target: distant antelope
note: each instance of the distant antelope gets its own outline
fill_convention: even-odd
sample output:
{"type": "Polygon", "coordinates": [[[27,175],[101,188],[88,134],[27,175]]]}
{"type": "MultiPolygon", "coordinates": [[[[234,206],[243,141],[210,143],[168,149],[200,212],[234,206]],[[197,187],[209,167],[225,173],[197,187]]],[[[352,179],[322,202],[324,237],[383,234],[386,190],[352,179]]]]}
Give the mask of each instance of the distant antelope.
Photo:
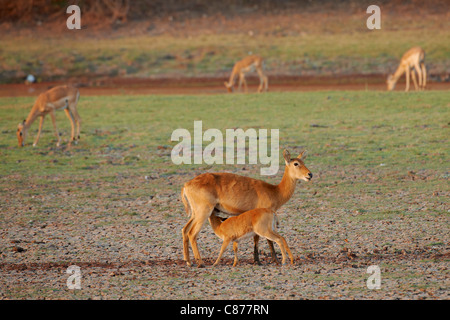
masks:
{"type": "Polygon", "coordinates": [[[55,87],[39,95],[26,120],[18,124],[17,135],[19,146],[23,147],[27,136],[28,129],[38,116],[40,119],[38,134],[32,146],[36,146],[39,140],[45,116],[48,114],[51,116],[55,133],[57,140],[57,146],[60,146],[60,137],[56,125],[55,111],[60,110],[64,110],[71,123],[72,130],[71,133],[71,140],[69,144],[73,141],[76,145],[78,139],[80,138],[80,129],[81,119],[77,111],[77,105],[80,95],[78,89],[72,86],[63,85],[55,87]],[[75,133],[75,122],[77,127],[76,134],[75,133]]]}
{"type": "MultiPolygon", "coordinates": [[[[296,158],[291,159],[289,151],[284,150],[283,154],[285,161],[285,170],[281,182],[276,186],[263,181],[230,173],[204,173],[185,183],[181,192],[181,197],[186,211],[190,218],[182,230],[184,259],[188,266],[192,266],[189,256],[189,242],[199,267],[204,266],[197,245],[197,237],[205,221],[213,214],[223,217],[231,217],[256,208],[266,208],[275,212],[292,197],[298,180],[310,181],[313,176],[303,162],[305,152],[300,153],[296,158]]],[[[259,263],[259,258],[256,244],[253,258],[259,263]]],[[[273,244],[270,240],[272,255],[274,256],[273,244]]]]}
{"type": "Polygon", "coordinates": [[[237,254],[238,245],[237,241],[251,236],[260,236],[277,243],[281,250],[282,256],[282,264],[286,264],[286,250],[290,258],[291,264],[293,264],[293,256],[284,238],[275,231],[278,224],[277,218],[274,212],[270,209],[258,208],[243,213],[238,216],[231,217],[222,222],[221,218],[220,218],[213,213],[209,218],[210,223],[217,236],[223,240],[223,243],[218,257],[213,266],[216,266],[219,262],[225,250],[230,242],[233,241],[233,248],[235,255],[233,266],[236,266],[238,261],[237,254]]]}
{"type": "Polygon", "coordinates": [[[268,90],[268,78],[264,74],[262,70],[262,66],[263,60],[260,56],[254,55],[250,55],[239,61],[234,65],[233,69],[228,82],[224,82],[228,92],[234,92],[234,87],[235,79],[239,74],[239,81],[238,90],[241,91],[241,85],[244,84],[245,92],[247,92],[247,84],[245,78],[245,74],[252,70],[254,68],[258,74],[260,79],[260,84],[258,90],[260,93],[264,88],[264,92],[268,90]]]}
{"type": "Polygon", "coordinates": [[[413,47],[405,53],[402,57],[399,65],[397,69],[394,74],[389,75],[387,81],[387,87],[389,91],[393,90],[399,78],[406,72],[406,86],[405,91],[409,91],[410,81],[410,72],[415,88],[415,90],[424,89],[426,85],[426,70],[424,62],[425,57],[425,53],[423,49],[419,47],[413,47]],[[419,86],[417,86],[417,82],[413,68],[414,68],[418,75],[419,79],[419,86]]]}

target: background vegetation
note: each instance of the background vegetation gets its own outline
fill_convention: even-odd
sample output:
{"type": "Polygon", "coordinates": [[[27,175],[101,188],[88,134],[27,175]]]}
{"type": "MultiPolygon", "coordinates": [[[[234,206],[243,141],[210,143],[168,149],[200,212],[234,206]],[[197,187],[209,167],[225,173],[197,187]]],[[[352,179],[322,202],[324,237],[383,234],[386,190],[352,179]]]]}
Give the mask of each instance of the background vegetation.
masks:
{"type": "Polygon", "coordinates": [[[283,75],[299,76],[379,75],[379,81],[384,81],[385,75],[395,69],[402,54],[412,46],[421,46],[425,49],[428,72],[431,80],[444,81],[448,79],[450,55],[450,25],[446,13],[449,8],[445,1],[425,2],[388,1],[380,3],[382,14],[382,30],[367,30],[367,5],[358,1],[262,1],[227,1],[223,2],[183,1],[154,2],[150,1],[78,1],[82,14],[82,30],[67,30],[66,25],[65,1],[55,1],[50,5],[41,0],[25,7],[26,1],[8,2],[1,11],[0,38],[2,45],[0,52],[0,82],[22,82],[28,73],[34,74],[40,81],[89,78],[90,80],[101,77],[179,77],[226,77],[235,61],[250,53],[258,53],[266,59],[265,67],[270,76],[283,75]],[[127,6],[127,10],[119,10],[123,16],[111,12],[113,6],[127,6]]]}

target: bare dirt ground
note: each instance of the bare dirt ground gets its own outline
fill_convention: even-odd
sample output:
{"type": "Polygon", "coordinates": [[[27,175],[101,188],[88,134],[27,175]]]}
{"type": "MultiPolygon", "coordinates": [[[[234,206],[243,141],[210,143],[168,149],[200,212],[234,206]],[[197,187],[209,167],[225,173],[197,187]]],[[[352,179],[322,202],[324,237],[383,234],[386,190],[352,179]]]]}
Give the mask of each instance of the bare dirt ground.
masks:
{"type": "MultiPolygon", "coordinates": [[[[448,206],[424,194],[415,196],[408,191],[397,192],[397,206],[406,206],[405,213],[385,219],[367,216],[364,210],[350,211],[346,208],[330,209],[328,204],[337,197],[335,185],[318,190],[314,183],[300,183],[292,199],[279,210],[280,232],[286,238],[295,258],[294,265],[280,267],[270,262],[270,255],[266,241],[260,243],[262,266],[253,265],[251,238],[240,243],[239,266],[232,268],[232,251],[229,247],[220,265],[211,267],[218,253],[220,242],[207,223],[199,236],[199,246],[207,268],[187,267],[182,259],[181,229],[188,220],[177,192],[163,192],[138,198],[127,196],[127,189],[146,188],[145,183],[159,184],[164,190],[173,185],[180,185],[189,178],[185,175],[159,176],[153,172],[150,183],[143,177],[125,175],[116,181],[97,183],[76,179],[69,186],[80,189],[73,197],[65,182],[56,177],[42,177],[43,181],[53,181],[51,191],[30,196],[27,190],[49,188],[46,182],[21,190],[13,186],[4,190],[4,201],[0,206],[4,218],[0,232],[0,299],[244,299],[449,299],[450,282],[449,277],[448,219],[428,213],[429,207],[438,210],[448,206]],[[66,285],[69,275],[65,272],[71,264],[81,268],[81,290],[69,290],[66,285]],[[367,289],[367,268],[371,265],[379,265],[381,273],[381,289],[367,289]],[[114,194],[107,190],[121,186],[114,194]],[[318,193],[325,195],[318,200],[314,197],[318,193]],[[35,219],[35,215],[48,217],[35,219]]],[[[386,193],[362,196],[380,202],[386,201],[386,193]]],[[[315,173],[320,181],[320,176],[329,176],[334,173],[321,170],[315,173]]],[[[361,179],[374,179],[374,175],[362,173],[361,179]]],[[[192,178],[203,171],[198,170],[189,174],[192,178]]]]}
{"type": "MultiPolygon", "coordinates": [[[[31,85],[21,84],[6,84],[0,85],[0,97],[34,96],[56,85],[71,83],[79,87],[82,95],[111,95],[122,94],[126,95],[147,94],[214,94],[227,93],[223,84],[224,78],[177,78],[155,79],[117,78],[105,78],[94,81],[83,80],[45,82],[37,83],[31,85]]],[[[387,90],[382,76],[376,75],[369,76],[359,75],[351,75],[349,76],[323,77],[300,77],[278,76],[269,78],[270,83],[269,92],[304,91],[343,90],[387,90]]],[[[428,81],[426,90],[450,90],[450,82],[438,82],[428,81]]],[[[253,77],[248,77],[249,92],[256,92],[257,86],[257,80],[253,77]]],[[[405,82],[400,80],[395,90],[404,90],[405,82]]]]}

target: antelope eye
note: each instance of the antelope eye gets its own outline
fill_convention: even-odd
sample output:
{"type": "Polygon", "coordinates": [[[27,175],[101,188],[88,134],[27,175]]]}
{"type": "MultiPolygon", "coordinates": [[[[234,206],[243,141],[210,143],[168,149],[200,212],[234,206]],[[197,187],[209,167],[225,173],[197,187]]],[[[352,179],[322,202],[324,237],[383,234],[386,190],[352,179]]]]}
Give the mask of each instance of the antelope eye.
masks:
{"type": "Polygon", "coordinates": [[[300,164],[296,162],[295,164],[294,162],[294,166],[298,166],[300,164]]]}

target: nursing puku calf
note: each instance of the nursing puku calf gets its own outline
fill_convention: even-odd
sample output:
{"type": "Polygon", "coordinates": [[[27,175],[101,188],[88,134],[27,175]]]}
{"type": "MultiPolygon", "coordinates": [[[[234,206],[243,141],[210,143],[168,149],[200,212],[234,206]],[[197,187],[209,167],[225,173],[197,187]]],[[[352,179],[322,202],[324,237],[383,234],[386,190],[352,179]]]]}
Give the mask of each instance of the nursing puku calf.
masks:
{"type": "MultiPolygon", "coordinates": [[[[261,208],[257,208],[243,213],[238,216],[228,218],[224,221],[219,217],[213,214],[209,217],[209,221],[216,235],[223,240],[222,246],[218,257],[213,266],[216,266],[219,262],[225,250],[231,241],[233,241],[233,248],[235,256],[233,266],[236,266],[238,261],[237,252],[239,240],[252,236],[263,237],[273,242],[276,242],[280,248],[282,253],[282,264],[286,265],[286,252],[288,253],[292,265],[294,259],[285,239],[275,231],[278,225],[278,220],[274,212],[269,209],[261,208]]],[[[257,246],[257,240],[255,240],[256,248],[257,246]]]]}

